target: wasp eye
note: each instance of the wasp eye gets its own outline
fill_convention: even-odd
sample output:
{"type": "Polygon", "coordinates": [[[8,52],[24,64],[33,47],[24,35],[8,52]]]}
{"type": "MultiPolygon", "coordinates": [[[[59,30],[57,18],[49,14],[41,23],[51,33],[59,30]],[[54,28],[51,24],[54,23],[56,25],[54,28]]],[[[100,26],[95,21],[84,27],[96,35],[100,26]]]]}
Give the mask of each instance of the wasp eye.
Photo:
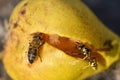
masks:
{"type": "Polygon", "coordinates": [[[41,40],[42,39],[40,35],[36,35],[32,38],[34,38],[34,40],[41,40]]]}
{"type": "Polygon", "coordinates": [[[90,50],[87,48],[83,48],[82,50],[84,55],[86,55],[90,53],[90,50]]]}
{"type": "Polygon", "coordinates": [[[80,44],[76,47],[80,50],[83,49],[85,46],[86,45],[80,44]]]}

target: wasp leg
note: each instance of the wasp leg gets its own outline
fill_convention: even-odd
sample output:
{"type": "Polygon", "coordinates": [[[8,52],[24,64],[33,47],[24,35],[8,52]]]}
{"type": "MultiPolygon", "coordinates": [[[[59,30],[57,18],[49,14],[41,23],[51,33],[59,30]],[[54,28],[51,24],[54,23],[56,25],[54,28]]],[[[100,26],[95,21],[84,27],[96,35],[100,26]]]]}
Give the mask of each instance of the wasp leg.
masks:
{"type": "Polygon", "coordinates": [[[82,59],[85,60],[89,62],[89,65],[86,66],[82,69],[85,69],[90,66],[95,70],[97,70],[97,65],[96,58],[94,57],[90,58],[92,57],[87,56],[84,58],[82,59]]]}
{"type": "MultiPolygon", "coordinates": [[[[85,60],[89,62],[91,58],[89,57],[91,56],[87,55],[81,60],[85,60]]],[[[89,64],[82,69],[85,69],[87,68],[92,65],[90,64],[89,64]]]]}
{"type": "Polygon", "coordinates": [[[42,56],[41,58],[42,48],[44,47],[41,46],[38,50],[38,58],[39,56],[41,63],[42,61],[42,56]]]}
{"type": "Polygon", "coordinates": [[[40,55],[38,55],[40,59],[41,63],[42,61],[42,59],[40,55]]]}
{"type": "Polygon", "coordinates": [[[86,60],[90,58],[90,57],[91,56],[87,55],[82,59],[85,60],[86,60]]]}
{"type": "Polygon", "coordinates": [[[90,59],[89,62],[90,66],[95,70],[97,69],[97,65],[96,58],[94,57],[90,59]]]}
{"type": "Polygon", "coordinates": [[[39,56],[41,63],[42,61],[42,59],[39,53],[41,53],[40,49],[39,51],[38,49],[38,58],[39,56]]]}
{"type": "Polygon", "coordinates": [[[82,69],[85,69],[89,67],[91,65],[89,64],[87,65],[82,69]]]}

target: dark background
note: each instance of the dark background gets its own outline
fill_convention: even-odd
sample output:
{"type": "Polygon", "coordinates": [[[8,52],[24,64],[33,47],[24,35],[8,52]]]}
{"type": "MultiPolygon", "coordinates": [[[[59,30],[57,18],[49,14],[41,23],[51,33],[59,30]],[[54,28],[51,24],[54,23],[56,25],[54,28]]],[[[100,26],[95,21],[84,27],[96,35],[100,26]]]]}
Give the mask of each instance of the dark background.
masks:
{"type": "MultiPolygon", "coordinates": [[[[120,36],[120,0],[83,0],[83,1],[97,16],[105,25],[113,31],[120,36]]],[[[9,17],[13,9],[20,0],[0,0],[0,51],[4,50],[3,49],[3,48],[5,41],[5,36],[9,27],[8,23],[9,17]]],[[[120,80],[120,62],[118,62],[112,66],[107,70],[99,74],[98,74],[86,79],[87,80],[120,80]]],[[[2,61],[0,61],[0,80],[11,80],[9,76],[7,74],[4,68],[2,61]]],[[[99,28],[99,25],[98,26],[99,28]]]]}
{"type": "MultiPolygon", "coordinates": [[[[113,30],[113,31],[119,35],[120,35],[120,0],[83,0],[83,2],[87,4],[90,8],[105,25],[107,25],[107,27],[108,27],[113,30]]],[[[99,25],[98,26],[99,28],[99,25]]]]}

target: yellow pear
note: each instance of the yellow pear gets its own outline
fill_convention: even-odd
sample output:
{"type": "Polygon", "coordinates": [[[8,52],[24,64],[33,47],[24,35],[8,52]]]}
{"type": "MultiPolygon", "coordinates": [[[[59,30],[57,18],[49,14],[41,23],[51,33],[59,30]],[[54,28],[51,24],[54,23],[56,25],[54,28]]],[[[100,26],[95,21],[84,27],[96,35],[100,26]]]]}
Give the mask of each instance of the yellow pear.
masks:
{"type": "Polygon", "coordinates": [[[115,34],[103,25],[97,18],[82,1],[78,0],[22,0],[17,6],[14,10],[11,16],[10,21],[10,34],[8,40],[6,44],[4,53],[5,53],[3,61],[4,63],[5,68],[13,80],[80,80],[109,68],[112,64],[120,59],[120,37],[115,34]],[[40,36],[40,34],[43,34],[44,41],[42,45],[39,38],[38,37],[36,42],[35,34],[37,33],[41,33],[37,36],[40,36]],[[80,48],[80,54],[72,52],[73,48],[78,49],[79,50],[80,48]],[[91,51],[90,56],[86,54],[85,49],[87,48],[91,51]],[[79,47],[77,48],[77,42],[83,45],[85,46],[83,48],[79,47]],[[93,60],[91,56],[95,57],[96,61],[93,60]],[[38,46],[36,47],[35,48],[36,52],[35,50],[34,52],[34,46],[38,46]],[[29,59],[33,60],[34,62],[30,61],[29,59]],[[37,55],[32,54],[35,52],[37,55]],[[65,51],[64,48],[68,48],[65,51]],[[70,46],[74,45],[72,49],[72,47],[70,46]],[[96,66],[93,64],[96,63],[96,66]],[[38,47],[40,44],[40,48],[38,47]],[[30,56],[28,55],[30,52],[30,56]],[[33,58],[33,56],[35,57],[37,58],[33,58]],[[48,37],[47,39],[45,38],[48,37]],[[68,54],[67,52],[68,49],[68,54]],[[83,56],[78,56],[81,55],[83,56]]]}

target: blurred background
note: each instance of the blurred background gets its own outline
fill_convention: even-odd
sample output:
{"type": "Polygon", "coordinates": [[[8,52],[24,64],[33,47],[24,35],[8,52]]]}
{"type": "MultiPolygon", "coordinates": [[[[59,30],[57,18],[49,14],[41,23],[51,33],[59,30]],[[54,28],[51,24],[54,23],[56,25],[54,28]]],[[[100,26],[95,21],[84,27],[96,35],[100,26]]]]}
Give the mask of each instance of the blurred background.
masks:
{"type": "MultiPolygon", "coordinates": [[[[120,36],[120,0],[83,0],[83,1],[95,14],[104,24],[114,32],[120,36]]],[[[11,13],[16,5],[21,1],[19,0],[0,0],[0,51],[4,50],[4,47],[3,47],[5,43],[5,37],[9,28],[9,23],[8,25],[9,18],[11,14],[11,13]]],[[[120,80],[120,62],[118,62],[116,63],[107,70],[105,71],[88,78],[85,80],[120,80]]],[[[12,80],[7,74],[4,68],[4,66],[1,60],[0,61],[0,80],[12,80]]],[[[0,56],[1,58],[1,53],[0,56]]],[[[99,25],[98,26],[99,28],[99,25]]]]}

